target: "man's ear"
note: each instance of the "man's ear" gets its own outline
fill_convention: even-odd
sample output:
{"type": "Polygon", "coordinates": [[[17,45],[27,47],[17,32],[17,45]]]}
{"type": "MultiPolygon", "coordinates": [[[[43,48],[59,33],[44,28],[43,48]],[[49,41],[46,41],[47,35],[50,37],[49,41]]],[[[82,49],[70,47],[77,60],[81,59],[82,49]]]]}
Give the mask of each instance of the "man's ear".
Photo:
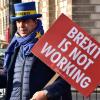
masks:
{"type": "Polygon", "coordinates": [[[35,21],[34,19],[35,23],[35,24],[37,28],[37,24],[38,24],[36,19],[35,21]]]}
{"type": "Polygon", "coordinates": [[[35,21],[36,25],[37,23],[37,18],[35,21]]]}

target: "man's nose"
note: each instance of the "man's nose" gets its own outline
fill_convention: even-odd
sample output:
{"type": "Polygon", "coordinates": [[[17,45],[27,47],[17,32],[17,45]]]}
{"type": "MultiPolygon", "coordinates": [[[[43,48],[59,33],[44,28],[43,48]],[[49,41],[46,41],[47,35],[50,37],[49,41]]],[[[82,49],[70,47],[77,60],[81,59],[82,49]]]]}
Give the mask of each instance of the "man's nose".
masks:
{"type": "Polygon", "coordinates": [[[20,21],[20,26],[24,26],[26,24],[22,21],[20,21]]]}

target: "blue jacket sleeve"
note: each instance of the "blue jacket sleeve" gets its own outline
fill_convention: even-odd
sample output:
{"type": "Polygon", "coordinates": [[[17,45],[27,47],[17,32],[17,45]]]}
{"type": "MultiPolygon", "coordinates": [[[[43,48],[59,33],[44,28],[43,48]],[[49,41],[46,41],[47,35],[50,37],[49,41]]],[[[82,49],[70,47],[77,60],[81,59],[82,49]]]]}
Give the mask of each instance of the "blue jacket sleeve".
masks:
{"type": "Polygon", "coordinates": [[[69,92],[69,95],[71,91],[70,86],[67,82],[65,82],[60,76],[54,83],[44,88],[44,89],[48,91],[48,94],[47,95],[50,100],[52,100],[52,98],[60,97],[61,96],[66,93],[67,95],[69,92]]]}

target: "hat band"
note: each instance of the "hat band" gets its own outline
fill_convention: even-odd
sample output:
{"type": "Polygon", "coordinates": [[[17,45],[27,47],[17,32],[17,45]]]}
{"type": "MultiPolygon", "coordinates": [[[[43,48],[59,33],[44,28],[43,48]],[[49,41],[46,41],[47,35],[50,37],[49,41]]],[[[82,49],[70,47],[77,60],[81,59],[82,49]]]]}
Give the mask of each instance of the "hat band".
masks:
{"type": "Polygon", "coordinates": [[[26,11],[21,11],[15,12],[16,17],[24,16],[27,15],[36,14],[36,10],[30,10],[26,11]]]}

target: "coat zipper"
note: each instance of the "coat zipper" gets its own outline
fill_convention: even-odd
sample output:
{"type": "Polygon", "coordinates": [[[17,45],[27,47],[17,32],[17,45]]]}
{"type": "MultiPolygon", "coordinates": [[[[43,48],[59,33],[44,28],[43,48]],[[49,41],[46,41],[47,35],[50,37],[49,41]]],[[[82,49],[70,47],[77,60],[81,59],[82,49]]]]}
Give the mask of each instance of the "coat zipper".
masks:
{"type": "Polygon", "coordinates": [[[21,83],[22,83],[21,87],[20,96],[20,100],[22,100],[22,98],[23,92],[22,94],[23,90],[23,81],[24,71],[24,67],[26,59],[25,57],[25,59],[22,67],[21,78],[21,83]]]}

